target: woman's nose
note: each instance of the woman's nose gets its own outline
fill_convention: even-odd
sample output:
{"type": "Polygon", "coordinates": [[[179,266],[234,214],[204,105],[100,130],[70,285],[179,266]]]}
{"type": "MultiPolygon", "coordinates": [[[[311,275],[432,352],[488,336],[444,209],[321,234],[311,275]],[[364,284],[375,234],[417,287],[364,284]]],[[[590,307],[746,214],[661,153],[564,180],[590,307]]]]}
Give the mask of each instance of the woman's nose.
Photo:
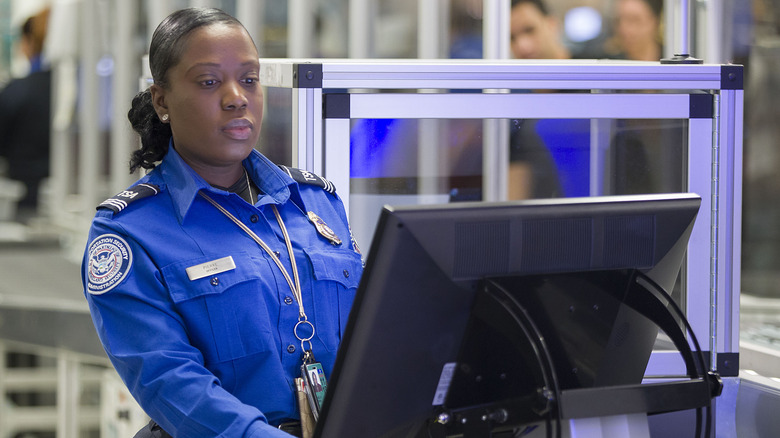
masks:
{"type": "Polygon", "coordinates": [[[223,96],[223,108],[227,110],[246,108],[248,101],[240,84],[233,82],[231,82],[225,85],[225,92],[223,96]]]}

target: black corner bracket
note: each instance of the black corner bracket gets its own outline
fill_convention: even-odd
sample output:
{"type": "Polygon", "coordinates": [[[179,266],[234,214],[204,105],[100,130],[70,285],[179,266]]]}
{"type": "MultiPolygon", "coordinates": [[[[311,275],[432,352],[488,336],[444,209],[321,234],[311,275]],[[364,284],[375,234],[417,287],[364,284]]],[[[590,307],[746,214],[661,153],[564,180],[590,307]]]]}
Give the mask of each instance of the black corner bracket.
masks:
{"type": "Polygon", "coordinates": [[[293,68],[293,88],[322,88],[323,77],[322,70],[322,64],[306,63],[301,63],[299,64],[295,64],[293,68]]]}
{"type": "Polygon", "coordinates": [[[718,374],[723,377],[735,377],[739,375],[739,353],[717,353],[717,366],[718,374]]]}
{"type": "Polygon", "coordinates": [[[323,117],[327,119],[346,119],[350,118],[350,94],[344,93],[328,93],[323,95],[323,117]]]}
{"type": "Polygon", "coordinates": [[[696,119],[713,118],[714,114],[714,103],[713,94],[703,93],[701,94],[691,94],[689,102],[689,118],[696,119]]]}
{"type": "Polygon", "coordinates": [[[744,90],[743,75],[744,69],[743,65],[730,64],[721,66],[721,89],[726,90],[744,90]]]}

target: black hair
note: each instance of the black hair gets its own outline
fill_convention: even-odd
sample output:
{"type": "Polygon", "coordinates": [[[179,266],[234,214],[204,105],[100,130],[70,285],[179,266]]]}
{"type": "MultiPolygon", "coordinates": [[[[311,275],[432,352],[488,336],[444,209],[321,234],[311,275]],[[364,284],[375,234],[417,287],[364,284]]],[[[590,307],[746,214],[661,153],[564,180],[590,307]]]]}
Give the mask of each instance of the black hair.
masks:
{"type": "MultiPolygon", "coordinates": [[[[244,27],[237,19],[221,10],[212,8],[187,8],[176,11],[164,19],[158,26],[152,36],[149,52],[149,63],[153,81],[157,86],[168,88],[167,72],[179,62],[185,46],[186,38],[195,30],[205,26],[220,23],[244,27]]],[[[133,128],[141,138],[141,148],[132,153],[130,161],[130,174],[140,167],[152,170],[166,154],[172,133],[170,125],[161,122],[154,108],[150,90],[146,89],[135,96],[128,114],[128,118],[133,128]]]]}
{"type": "Polygon", "coordinates": [[[511,5],[511,9],[518,5],[523,4],[530,4],[538,8],[542,15],[547,16],[549,15],[549,9],[546,3],[542,0],[512,0],[511,5]]]}
{"type": "Polygon", "coordinates": [[[644,1],[650,8],[652,12],[655,16],[656,18],[660,19],[663,9],[663,0],[644,0],[644,1]]]}
{"type": "Polygon", "coordinates": [[[40,55],[42,51],[46,36],[50,12],[50,8],[45,8],[34,15],[27,18],[21,26],[21,38],[26,39],[30,46],[31,55],[40,55]]]}
{"type": "Polygon", "coordinates": [[[34,17],[28,17],[23,24],[21,28],[21,34],[28,37],[32,36],[33,32],[34,17]]]}

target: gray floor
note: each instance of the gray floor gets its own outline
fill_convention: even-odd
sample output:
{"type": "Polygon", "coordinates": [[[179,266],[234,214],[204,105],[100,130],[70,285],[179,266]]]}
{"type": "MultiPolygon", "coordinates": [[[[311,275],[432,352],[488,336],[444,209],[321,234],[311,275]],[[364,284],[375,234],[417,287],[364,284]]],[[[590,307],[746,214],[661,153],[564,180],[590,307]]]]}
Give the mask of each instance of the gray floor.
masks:
{"type": "Polygon", "coordinates": [[[105,357],[94,330],[86,301],[83,295],[80,277],[80,264],[65,257],[62,251],[55,242],[46,241],[33,243],[0,242],[0,338],[9,341],[23,342],[46,347],[65,348],[80,353],[101,357],[105,357]]]}

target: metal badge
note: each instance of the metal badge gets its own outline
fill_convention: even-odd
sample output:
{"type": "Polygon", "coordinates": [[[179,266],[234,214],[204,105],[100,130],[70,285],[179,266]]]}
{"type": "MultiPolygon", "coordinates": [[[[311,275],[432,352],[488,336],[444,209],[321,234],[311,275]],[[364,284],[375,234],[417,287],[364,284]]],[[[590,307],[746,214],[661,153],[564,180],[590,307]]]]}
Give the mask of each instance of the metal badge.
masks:
{"type": "Polygon", "coordinates": [[[222,258],[186,268],[185,271],[191,281],[197,280],[202,278],[236,269],[236,265],[231,255],[227,257],[222,258]]]}
{"type": "Polygon", "coordinates": [[[329,226],[316,214],[312,211],[308,211],[307,215],[309,219],[314,225],[320,235],[321,235],[330,241],[334,245],[339,245],[343,242],[341,240],[329,226]]]}

